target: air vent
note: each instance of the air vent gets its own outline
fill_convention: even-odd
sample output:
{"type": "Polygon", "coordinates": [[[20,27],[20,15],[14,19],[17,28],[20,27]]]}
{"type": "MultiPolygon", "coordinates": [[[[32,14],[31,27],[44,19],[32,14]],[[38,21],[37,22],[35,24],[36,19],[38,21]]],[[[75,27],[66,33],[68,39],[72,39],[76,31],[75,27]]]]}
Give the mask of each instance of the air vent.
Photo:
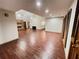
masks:
{"type": "Polygon", "coordinates": [[[10,15],[8,13],[4,13],[4,16],[7,17],[10,15]]]}

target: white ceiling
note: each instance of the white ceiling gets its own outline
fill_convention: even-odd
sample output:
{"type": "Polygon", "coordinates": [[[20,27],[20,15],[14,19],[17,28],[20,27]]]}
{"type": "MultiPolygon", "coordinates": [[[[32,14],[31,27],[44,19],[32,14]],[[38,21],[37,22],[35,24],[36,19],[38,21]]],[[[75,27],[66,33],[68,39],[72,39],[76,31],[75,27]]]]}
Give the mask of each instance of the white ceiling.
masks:
{"type": "Polygon", "coordinates": [[[47,15],[45,13],[45,9],[49,9],[49,13],[56,14],[59,12],[59,14],[64,14],[65,12],[66,11],[67,11],[71,4],[72,4],[73,0],[38,0],[41,1],[41,7],[37,7],[36,5],[36,1],[39,1],[37,0],[0,0],[0,8],[1,8],[13,11],[19,11],[17,10],[23,9],[29,11],[33,13],[35,13],[39,15],[43,16],[47,15]]]}
{"type": "Polygon", "coordinates": [[[39,18],[44,19],[44,17],[42,17],[33,13],[29,12],[25,10],[20,10],[16,12],[16,19],[18,20],[22,19],[20,20],[28,20],[36,18],[39,18]]]}

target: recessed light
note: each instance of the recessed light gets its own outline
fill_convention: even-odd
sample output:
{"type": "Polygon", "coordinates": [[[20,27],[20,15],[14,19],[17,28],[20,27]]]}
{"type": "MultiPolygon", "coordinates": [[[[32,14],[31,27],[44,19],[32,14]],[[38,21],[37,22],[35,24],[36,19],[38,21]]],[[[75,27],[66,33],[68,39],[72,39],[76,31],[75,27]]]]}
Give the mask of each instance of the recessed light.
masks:
{"type": "Polygon", "coordinates": [[[32,17],[29,18],[32,19],[32,17]]]}
{"type": "Polygon", "coordinates": [[[47,9],[46,8],[45,13],[48,13],[50,11],[47,9]]]}
{"type": "Polygon", "coordinates": [[[41,2],[39,1],[36,2],[37,7],[40,7],[41,6],[41,2]]]}

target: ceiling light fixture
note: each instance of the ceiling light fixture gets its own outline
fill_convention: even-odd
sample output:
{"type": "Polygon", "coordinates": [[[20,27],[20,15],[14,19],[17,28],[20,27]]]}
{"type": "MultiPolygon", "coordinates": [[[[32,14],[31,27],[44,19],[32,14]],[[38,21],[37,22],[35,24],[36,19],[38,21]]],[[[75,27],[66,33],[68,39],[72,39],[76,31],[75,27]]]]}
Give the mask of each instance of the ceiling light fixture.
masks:
{"type": "Polygon", "coordinates": [[[36,3],[37,7],[40,7],[41,5],[40,1],[37,1],[36,3]]]}
{"type": "Polygon", "coordinates": [[[46,8],[45,13],[48,13],[50,11],[47,9],[46,8]]]}
{"type": "Polygon", "coordinates": [[[30,18],[32,21],[32,16],[30,18]]]}

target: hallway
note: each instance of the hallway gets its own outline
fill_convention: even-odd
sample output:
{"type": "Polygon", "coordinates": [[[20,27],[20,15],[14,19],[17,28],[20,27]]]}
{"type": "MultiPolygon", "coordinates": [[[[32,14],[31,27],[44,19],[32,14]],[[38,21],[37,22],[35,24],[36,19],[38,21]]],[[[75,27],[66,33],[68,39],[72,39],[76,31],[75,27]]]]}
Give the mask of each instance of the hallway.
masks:
{"type": "Polygon", "coordinates": [[[63,46],[62,35],[58,33],[50,32],[46,32],[43,30],[36,30],[34,31],[30,29],[29,29],[25,31],[19,31],[19,35],[20,33],[19,38],[20,39],[16,40],[13,41],[0,46],[0,59],[65,59],[64,47],[63,46]]]}

